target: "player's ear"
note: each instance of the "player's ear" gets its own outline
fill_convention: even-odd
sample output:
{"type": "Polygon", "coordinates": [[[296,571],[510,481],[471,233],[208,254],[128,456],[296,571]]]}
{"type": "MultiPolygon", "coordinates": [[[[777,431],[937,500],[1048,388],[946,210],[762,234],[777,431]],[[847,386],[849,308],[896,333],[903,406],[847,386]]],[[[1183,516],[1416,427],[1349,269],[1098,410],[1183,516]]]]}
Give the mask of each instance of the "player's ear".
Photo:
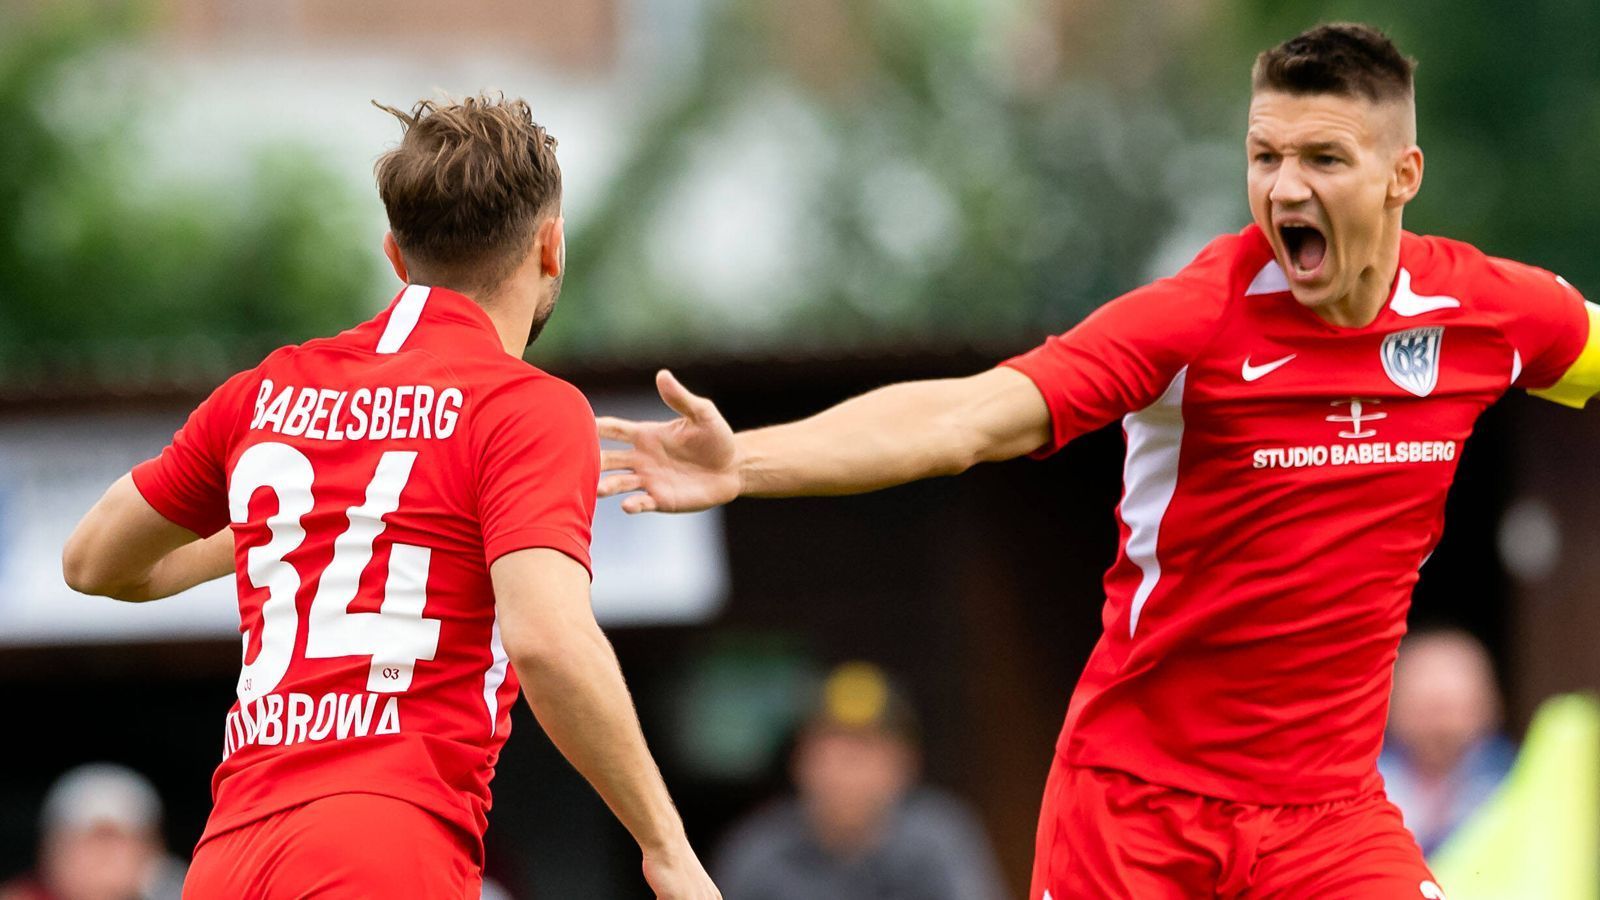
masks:
{"type": "Polygon", "coordinates": [[[565,263],[565,249],[564,218],[558,215],[545,220],[539,228],[536,243],[539,249],[541,274],[552,279],[560,277],[564,273],[565,263]]]}
{"type": "Polygon", "coordinates": [[[1402,207],[1411,201],[1419,192],[1423,178],[1424,164],[1423,153],[1419,147],[1413,144],[1401,151],[1395,162],[1388,193],[1387,206],[1391,208],[1402,207]]]}
{"type": "Polygon", "coordinates": [[[391,231],[386,231],[383,240],[383,250],[398,278],[404,283],[409,284],[408,271],[399,247],[391,231]]]}

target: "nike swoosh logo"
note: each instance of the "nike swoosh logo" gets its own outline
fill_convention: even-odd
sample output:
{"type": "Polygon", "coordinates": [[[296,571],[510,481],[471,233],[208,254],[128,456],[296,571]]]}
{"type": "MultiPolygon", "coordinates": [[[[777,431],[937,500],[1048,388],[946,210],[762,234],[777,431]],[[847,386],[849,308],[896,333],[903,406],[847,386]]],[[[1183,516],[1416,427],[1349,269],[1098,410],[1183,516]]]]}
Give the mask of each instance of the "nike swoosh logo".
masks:
{"type": "Polygon", "coordinates": [[[1245,382],[1253,382],[1267,375],[1296,358],[1297,354],[1292,354],[1277,360],[1257,366],[1252,366],[1248,358],[1244,361],[1241,374],[1245,382]]]}
{"type": "Polygon", "coordinates": [[[1411,274],[1406,270],[1401,268],[1394,296],[1390,304],[1395,313],[1403,317],[1412,317],[1435,311],[1461,307],[1460,299],[1448,296],[1432,296],[1418,295],[1411,290],[1411,274]]]}

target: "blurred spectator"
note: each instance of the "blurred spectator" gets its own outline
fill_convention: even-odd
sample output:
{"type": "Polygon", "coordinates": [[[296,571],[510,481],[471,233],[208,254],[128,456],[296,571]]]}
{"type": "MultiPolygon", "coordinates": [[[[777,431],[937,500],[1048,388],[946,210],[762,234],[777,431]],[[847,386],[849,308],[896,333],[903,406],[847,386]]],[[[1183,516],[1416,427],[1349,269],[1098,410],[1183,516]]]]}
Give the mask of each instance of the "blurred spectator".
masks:
{"type": "Polygon", "coordinates": [[[1003,894],[992,853],[976,819],[954,798],[918,784],[920,762],[916,716],[880,670],[862,662],[840,666],[826,681],[819,703],[800,731],[790,768],[799,795],[763,810],[735,828],[716,861],[715,873],[726,900],[997,900],[1003,894]]]}
{"type": "Polygon", "coordinates": [[[77,767],[60,777],[46,795],[40,821],[41,841],[36,872],[0,887],[0,900],[164,900],[180,897],[184,871],[182,864],[166,853],[160,833],[162,804],[153,786],[140,773],[106,762],[77,767]]]}
{"type": "Polygon", "coordinates": [[[1378,764],[1390,798],[1398,807],[1425,854],[1430,854],[1497,789],[1515,761],[1516,749],[1500,731],[1502,710],[1492,665],[1484,647],[1472,636],[1458,629],[1422,632],[1403,641],[1397,662],[1386,743],[1378,764]]]}

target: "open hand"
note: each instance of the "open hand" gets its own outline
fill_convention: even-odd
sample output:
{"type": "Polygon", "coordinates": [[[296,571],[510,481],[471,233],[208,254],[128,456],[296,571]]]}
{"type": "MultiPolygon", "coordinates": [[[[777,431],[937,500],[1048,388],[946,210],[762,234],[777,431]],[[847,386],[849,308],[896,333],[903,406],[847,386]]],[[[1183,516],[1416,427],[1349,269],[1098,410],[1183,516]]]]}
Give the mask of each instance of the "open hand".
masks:
{"type": "Polygon", "coordinates": [[[599,493],[603,498],[628,493],[621,506],[628,514],[651,511],[694,512],[726,503],[740,495],[741,479],[733,431],[712,402],[688,391],[668,370],[659,371],[655,380],[662,400],[681,417],[667,422],[643,422],[606,417],[596,420],[600,438],[629,443],[629,448],[602,451],[601,468],[609,473],[600,482],[599,493]]]}

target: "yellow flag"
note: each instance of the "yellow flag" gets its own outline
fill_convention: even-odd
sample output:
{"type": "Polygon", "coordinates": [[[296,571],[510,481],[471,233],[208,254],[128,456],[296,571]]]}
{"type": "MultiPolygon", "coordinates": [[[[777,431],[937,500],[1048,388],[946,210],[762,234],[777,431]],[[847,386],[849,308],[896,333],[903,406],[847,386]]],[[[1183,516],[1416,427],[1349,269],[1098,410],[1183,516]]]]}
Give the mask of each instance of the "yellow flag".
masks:
{"type": "Polygon", "coordinates": [[[1567,695],[1548,700],[1536,714],[1515,765],[1498,791],[1439,848],[1429,863],[1450,900],[1597,900],[1600,896],[1600,698],[1584,695],[1567,695]]]}

